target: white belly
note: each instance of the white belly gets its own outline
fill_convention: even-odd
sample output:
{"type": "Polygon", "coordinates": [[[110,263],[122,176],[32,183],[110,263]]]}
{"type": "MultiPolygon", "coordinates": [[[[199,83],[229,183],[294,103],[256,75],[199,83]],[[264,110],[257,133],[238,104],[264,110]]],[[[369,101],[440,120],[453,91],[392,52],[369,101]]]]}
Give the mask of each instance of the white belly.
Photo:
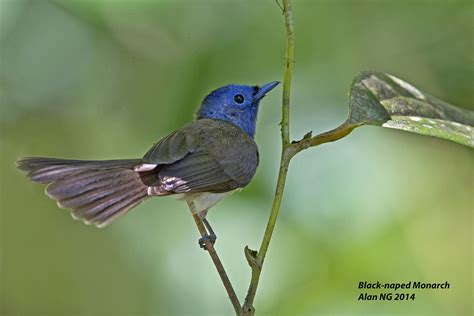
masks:
{"type": "Polygon", "coordinates": [[[196,207],[196,213],[200,213],[207,210],[216,204],[222,199],[234,192],[232,191],[221,193],[211,193],[207,192],[197,193],[186,193],[179,197],[188,201],[193,201],[196,207]]]}

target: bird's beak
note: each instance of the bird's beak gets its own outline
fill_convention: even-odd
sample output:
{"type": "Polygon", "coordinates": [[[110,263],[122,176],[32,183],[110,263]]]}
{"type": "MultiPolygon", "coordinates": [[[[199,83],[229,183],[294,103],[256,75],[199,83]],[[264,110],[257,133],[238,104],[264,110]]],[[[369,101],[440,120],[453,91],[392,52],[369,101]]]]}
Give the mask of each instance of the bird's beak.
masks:
{"type": "Polygon", "coordinates": [[[258,101],[263,98],[266,94],[276,87],[280,82],[278,81],[274,81],[264,85],[261,87],[259,87],[257,92],[254,96],[253,98],[254,102],[257,101],[258,101]]]}

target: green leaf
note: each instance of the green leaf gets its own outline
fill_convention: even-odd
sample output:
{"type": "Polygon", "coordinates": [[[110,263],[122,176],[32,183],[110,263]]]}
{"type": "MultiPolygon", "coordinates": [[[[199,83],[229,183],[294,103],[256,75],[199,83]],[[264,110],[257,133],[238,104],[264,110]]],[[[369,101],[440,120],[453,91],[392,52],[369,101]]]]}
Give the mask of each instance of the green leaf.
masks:
{"type": "Polygon", "coordinates": [[[419,90],[407,82],[388,74],[369,71],[360,73],[353,81],[350,93],[350,113],[345,125],[355,127],[363,125],[374,125],[403,130],[420,134],[442,138],[467,146],[474,147],[473,133],[474,129],[474,112],[469,110],[456,107],[419,90]]]}

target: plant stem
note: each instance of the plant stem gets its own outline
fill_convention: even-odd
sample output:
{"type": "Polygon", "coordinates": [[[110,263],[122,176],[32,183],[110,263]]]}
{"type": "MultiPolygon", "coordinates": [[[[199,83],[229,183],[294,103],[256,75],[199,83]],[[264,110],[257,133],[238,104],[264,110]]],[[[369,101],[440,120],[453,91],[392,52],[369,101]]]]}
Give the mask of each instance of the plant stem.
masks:
{"type": "Polygon", "coordinates": [[[285,58],[286,63],[285,68],[283,85],[282,104],[282,119],[281,124],[282,150],[282,154],[285,150],[286,146],[288,146],[290,141],[289,123],[290,119],[290,103],[292,71],[294,62],[294,46],[293,23],[292,13],[290,0],[283,0],[283,5],[287,38],[285,58]]]}
{"type": "Polygon", "coordinates": [[[254,311],[253,304],[260,277],[262,267],[271,239],[279,212],[284,191],[288,168],[291,156],[287,156],[283,151],[282,157],[275,195],[265,233],[259,250],[256,257],[247,258],[251,267],[252,273],[251,281],[243,307],[244,315],[253,315],[254,311]]]}
{"type": "MultiPolygon", "coordinates": [[[[252,275],[248,291],[243,305],[241,308],[239,301],[215,250],[211,243],[206,243],[207,249],[219,273],[233,305],[237,315],[253,316],[255,312],[253,305],[263,265],[269,246],[281,206],[288,170],[291,159],[294,155],[307,148],[317,146],[324,143],[335,141],[348,135],[357,126],[346,122],[333,130],[311,137],[311,133],[309,133],[299,141],[290,142],[290,110],[291,82],[294,59],[294,36],[292,10],[290,0],[283,0],[283,9],[286,31],[286,40],[285,67],[283,85],[281,131],[282,147],[280,165],[275,193],[269,218],[265,232],[258,252],[245,248],[245,254],[248,262],[251,268],[252,275]]],[[[207,233],[202,221],[198,215],[194,215],[195,220],[202,237],[207,233]]],[[[194,202],[188,202],[190,209],[195,210],[194,202]]]]}
{"type": "Polygon", "coordinates": [[[325,132],[313,137],[305,137],[298,141],[292,142],[291,146],[295,154],[301,151],[310,147],[314,147],[320,145],[324,143],[331,142],[338,140],[346,136],[352,132],[352,131],[358,126],[350,123],[345,122],[336,128],[327,132],[325,132]]]}
{"type": "MultiPolygon", "coordinates": [[[[212,243],[206,240],[205,245],[207,250],[217,270],[222,281],[233,306],[235,311],[236,315],[242,315],[242,309],[238,298],[228,277],[221,261],[212,243]]],[[[190,209],[199,231],[202,238],[208,234],[206,229],[198,213],[197,213],[195,205],[193,201],[188,201],[187,204],[190,209]]]]}
{"type": "Polygon", "coordinates": [[[296,152],[290,141],[289,123],[290,115],[290,96],[292,72],[294,61],[294,48],[293,21],[290,0],[283,0],[283,6],[287,38],[286,47],[286,58],[283,84],[282,111],[281,129],[282,147],[281,158],[276,190],[269,218],[262,242],[258,253],[251,252],[247,247],[245,251],[247,259],[252,270],[252,277],[243,308],[244,315],[253,315],[255,311],[253,304],[257,289],[264,260],[269,246],[279,212],[283,195],[289,164],[291,159],[296,152]]]}

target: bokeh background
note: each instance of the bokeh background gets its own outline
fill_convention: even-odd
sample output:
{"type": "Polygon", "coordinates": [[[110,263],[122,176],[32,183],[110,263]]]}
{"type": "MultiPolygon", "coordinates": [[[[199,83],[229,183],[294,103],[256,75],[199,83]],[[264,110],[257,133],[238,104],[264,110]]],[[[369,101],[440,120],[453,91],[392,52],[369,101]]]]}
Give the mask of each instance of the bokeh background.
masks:
{"type": "MultiPolygon", "coordinates": [[[[68,0],[46,1],[0,0],[0,39],[1,53],[0,94],[0,144],[1,270],[0,315],[231,315],[233,311],[210,258],[197,245],[198,233],[184,203],[167,198],[149,200],[108,228],[100,230],[72,220],[68,211],[61,210],[43,194],[44,186],[30,183],[13,165],[18,156],[33,155],[85,159],[135,158],[141,156],[158,138],[190,121],[202,98],[210,91],[226,83],[260,84],[282,79],[285,32],[282,13],[275,1],[68,0]]],[[[281,212],[266,262],[256,300],[257,315],[472,315],[474,150],[446,141],[375,127],[362,127],[340,141],[303,152],[292,161],[281,212]],[[392,282],[450,282],[451,289],[415,291],[415,302],[358,302],[358,281],[392,282]]],[[[337,1],[297,0],[293,2],[296,38],[296,57],[292,95],[292,136],[297,139],[309,130],[321,133],[338,125],[347,116],[347,94],[352,78],[361,70],[369,69],[391,73],[453,104],[473,109],[474,48],[473,1],[426,1],[337,1]]],[[[251,275],[243,254],[244,245],[259,248],[274,193],[280,148],[279,131],[281,87],[262,101],[256,138],[262,160],[254,181],[243,191],[232,195],[213,209],[208,216],[219,237],[217,248],[239,295],[243,299],[251,275]]]]}

